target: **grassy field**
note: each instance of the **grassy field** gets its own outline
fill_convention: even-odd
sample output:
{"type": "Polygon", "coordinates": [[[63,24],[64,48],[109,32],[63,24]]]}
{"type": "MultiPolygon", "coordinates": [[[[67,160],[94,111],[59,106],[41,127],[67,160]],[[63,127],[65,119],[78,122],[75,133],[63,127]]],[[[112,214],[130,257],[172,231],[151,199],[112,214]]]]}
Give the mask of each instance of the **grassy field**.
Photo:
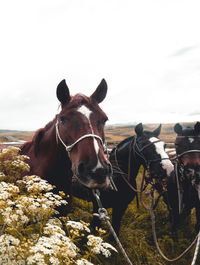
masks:
{"type": "MultiPolygon", "coordinates": [[[[139,210],[136,205],[136,201],[134,199],[130,204],[123,217],[121,227],[119,238],[133,264],[138,265],[161,265],[169,264],[158,253],[153,241],[151,227],[151,220],[149,212],[140,204],[139,210]]],[[[173,258],[179,255],[192,241],[196,234],[194,229],[195,215],[194,210],[190,218],[184,220],[183,224],[178,231],[176,237],[171,231],[171,224],[170,224],[168,211],[165,204],[161,200],[158,205],[155,211],[156,219],[156,228],[159,244],[164,254],[170,258],[173,258]]],[[[114,146],[125,138],[134,134],[134,126],[106,126],[105,130],[106,140],[110,147],[114,146]]],[[[82,219],[86,222],[91,222],[92,218],[92,204],[85,201],[74,198],[73,197],[72,210],[69,216],[72,220],[78,220],[82,219]]],[[[175,136],[173,129],[174,124],[166,124],[162,126],[160,138],[170,145],[174,142],[175,136]]],[[[0,131],[0,142],[3,135],[10,135],[21,140],[30,140],[34,133],[35,132],[4,131],[0,131]]],[[[104,264],[106,265],[110,264],[115,265],[125,265],[126,262],[120,253],[115,255],[108,261],[104,264]]],[[[172,263],[178,265],[186,265],[191,264],[192,258],[193,258],[194,248],[190,252],[179,261],[172,263]]],[[[144,129],[153,130],[157,128],[159,124],[145,124],[144,129]]],[[[110,238],[109,232],[106,232],[105,239],[117,248],[117,245],[110,238]]],[[[141,174],[138,174],[138,182],[140,182],[141,174]]],[[[198,260],[196,264],[200,264],[200,254],[198,260]]],[[[103,223],[103,227],[108,231],[107,227],[103,223]]],[[[149,203],[149,199],[146,197],[146,203],[149,203]]],[[[111,210],[109,210],[109,214],[111,218],[111,210]]]]}
{"type": "MultiPolygon", "coordinates": [[[[150,213],[140,203],[139,210],[137,207],[135,199],[129,205],[122,219],[119,238],[129,258],[134,265],[166,265],[168,264],[185,265],[191,264],[194,252],[194,248],[180,260],[172,263],[164,260],[159,254],[154,244],[151,225],[152,225],[150,213]]],[[[183,225],[178,230],[176,235],[172,233],[171,226],[169,219],[169,214],[166,206],[161,199],[155,211],[156,221],[156,231],[160,248],[167,257],[171,259],[180,255],[190,244],[197,234],[194,229],[195,217],[194,211],[191,216],[191,217],[184,221],[183,225]]],[[[68,216],[73,220],[78,220],[82,219],[85,221],[90,223],[92,219],[92,204],[83,200],[78,199],[74,197],[72,205],[72,211],[68,216]]],[[[119,253],[111,258],[105,265],[125,265],[126,263],[115,241],[110,239],[110,233],[107,226],[104,222],[102,226],[107,232],[105,236],[105,240],[113,245],[118,249],[119,253]]],[[[150,206],[150,198],[144,198],[146,205],[150,206]]],[[[111,213],[111,209],[108,209],[110,219],[112,219],[111,213]]],[[[200,255],[196,264],[200,264],[200,255]]],[[[141,174],[137,176],[140,183],[141,174]]]]}
{"type": "MultiPolygon", "coordinates": [[[[105,129],[106,140],[109,145],[115,145],[124,139],[135,134],[134,127],[136,126],[132,125],[111,126],[106,126],[105,129]]],[[[5,130],[0,130],[0,142],[3,141],[3,136],[11,136],[17,139],[26,141],[31,139],[35,132],[31,131],[25,131],[5,130]]],[[[173,130],[174,124],[163,124],[162,126],[161,133],[159,137],[164,141],[169,144],[174,142],[175,136],[175,134],[173,130]]],[[[147,130],[153,131],[155,129],[160,125],[158,124],[144,124],[144,129],[147,130]]],[[[184,123],[184,126],[190,125],[192,123],[184,123]]]]}
{"type": "Polygon", "coordinates": [[[23,140],[27,141],[31,139],[34,134],[34,132],[24,131],[7,130],[6,130],[0,130],[0,142],[2,142],[7,141],[4,138],[4,136],[11,136],[19,140],[23,140]]]}

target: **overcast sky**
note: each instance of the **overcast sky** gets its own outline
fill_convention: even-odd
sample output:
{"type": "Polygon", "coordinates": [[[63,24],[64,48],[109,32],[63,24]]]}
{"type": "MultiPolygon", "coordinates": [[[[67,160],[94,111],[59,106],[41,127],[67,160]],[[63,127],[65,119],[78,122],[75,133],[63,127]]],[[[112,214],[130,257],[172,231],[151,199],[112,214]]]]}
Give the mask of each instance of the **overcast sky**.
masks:
{"type": "Polygon", "coordinates": [[[103,77],[107,80],[108,87],[107,98],[100,105],[110,118],[108,124],[141,122],[146,123],[156,122],[165,123],[200,120],[200,0],[188,0],[16,0],[7,0],[0,2],[0,114],[0,129],[36,130],[52,120],[58,111],[58,101],[56,97],[56,87],[61,80],[65,78],[72,95],[80,92],[89,96],[93,93],[103,77]]]}

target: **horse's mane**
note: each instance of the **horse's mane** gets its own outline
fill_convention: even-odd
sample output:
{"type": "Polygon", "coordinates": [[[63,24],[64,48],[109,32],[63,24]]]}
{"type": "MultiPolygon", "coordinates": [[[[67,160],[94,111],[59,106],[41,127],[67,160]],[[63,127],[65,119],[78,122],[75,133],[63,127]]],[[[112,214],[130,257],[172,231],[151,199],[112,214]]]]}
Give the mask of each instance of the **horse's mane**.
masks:
{"type": "Polygon", "coordinates": [[[34,145],[34,150],[35,156],[37,156],[39,149],[39,145],[41,140],[45,134],[55,123],[56,118],[57,116],[53,119],[53,120],[46,124],[45,127],[38,129],[33,136],[33,138],[29,141],[28,141],[22,145],[20,149],[23,151],[24,149],[28,148],[32,145],[34,145]]]}
{"type": "Polygon", "coordinates": [[[119,148],[126,143],[133,139],[133,137],[134,137],[136,136],[131,136],[127,138],[120,142],[117,146],[118,147],[113,148],[110,153],[110,155],[113,154],[116,148],[119,148]]]}
{"type": "MultiPolygon", "coordinates": [[[[135,139],[136,135],[132,135],[134,136],[131,136],[127,138],[126,138],[122,141],[114,148],[111,150],[110,155],[113,154],[113,153],[117,147],[119,150],[119,148],[128,142],[132,141],[134,137],[135,139]]],[[[150,138],[153,134],[152,132],[144,130],[143,133],[147,138],[150,138]]]]}
{"type": "Polygon", "coordinates": [[[133,137],[134,137],[136,136],[131,136],[125,139],[117,145],[118,148],[125,144],[126,143],[133,139],[133,137]]]}

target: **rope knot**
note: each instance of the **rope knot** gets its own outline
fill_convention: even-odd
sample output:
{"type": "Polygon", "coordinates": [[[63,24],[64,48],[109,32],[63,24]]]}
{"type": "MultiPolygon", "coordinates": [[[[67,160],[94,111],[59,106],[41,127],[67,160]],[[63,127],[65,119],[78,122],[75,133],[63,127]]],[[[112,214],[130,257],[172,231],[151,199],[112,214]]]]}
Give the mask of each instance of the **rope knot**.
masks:
{"type": "Polygon", "coordinates": [[[94,213],[93,215],[99,217],[100,220],[105,220],[103,221],[110,220],[110,219],[107,212],[108,211],[104,208],[99,208],[98,211],[98,213],[94,213]]]}

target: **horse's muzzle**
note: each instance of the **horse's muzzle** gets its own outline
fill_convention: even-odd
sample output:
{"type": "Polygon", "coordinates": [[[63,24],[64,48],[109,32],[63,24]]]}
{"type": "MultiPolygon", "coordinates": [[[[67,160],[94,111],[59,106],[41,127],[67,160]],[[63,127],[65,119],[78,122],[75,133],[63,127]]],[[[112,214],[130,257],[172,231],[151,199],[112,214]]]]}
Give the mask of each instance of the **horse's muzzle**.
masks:
{"type": "Polygon", "coordinates": [[[105,166],[99,167],[95,169],[91,169],[86,167],[84,163],[79,163],[78,168],[78,174],[76,174],[78,178],[81,183],[89,188],[106,188],[109,186],[110,182],[110,177],[112,173],[112,170],[110,164],[108,164],[105,166]]]}

